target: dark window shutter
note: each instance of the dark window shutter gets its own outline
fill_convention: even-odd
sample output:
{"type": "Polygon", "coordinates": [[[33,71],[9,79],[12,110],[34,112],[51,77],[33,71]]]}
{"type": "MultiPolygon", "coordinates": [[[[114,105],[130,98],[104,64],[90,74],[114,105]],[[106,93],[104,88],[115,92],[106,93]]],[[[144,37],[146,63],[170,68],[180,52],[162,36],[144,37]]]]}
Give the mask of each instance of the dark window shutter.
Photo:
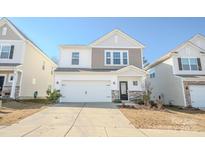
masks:
{"type": "Polygon", "coordinates": [[[203,70],[202,69],[201,62],[200,58],[197,58],[198,68],[199,71],[203,70]]]}
{"type": "Polygon", "coordinates": [[[181,58],[178,58],[178,62],[179,70],[182,70],[182,67],[181,58]]]}
{"type": "Polygon", "coordinates": [[[13,57],[14,49],[14,45],[12,45],[10,51],[9,59],[12,59],[13,57]]]}

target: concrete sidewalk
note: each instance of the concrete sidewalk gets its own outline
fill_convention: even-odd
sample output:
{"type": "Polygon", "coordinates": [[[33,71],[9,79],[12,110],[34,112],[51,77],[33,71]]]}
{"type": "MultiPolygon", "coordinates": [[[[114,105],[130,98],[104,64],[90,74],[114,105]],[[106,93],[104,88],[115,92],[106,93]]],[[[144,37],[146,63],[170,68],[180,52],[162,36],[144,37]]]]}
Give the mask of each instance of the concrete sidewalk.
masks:
{"type": "Polygon", "coordinates": [[[18,137],[22,136],[35,137],[67,137],[71,136],[82,137],[109,137],[107,136],[119,137],[123,136],[128,137],[134,137],[157,136],[205,136],[205,132],[190,132],[182,131],[164,130],[142,129],[136,129],[124,115],[120,111],[114,104],[105,103],[101,104],[89,104],[79,103],[77,104],[58,104],[47,108],[33,115],[22,120],[18,123],[14,124],[10,126],[0,126],[0,136],[11,136],[18,137]]]}

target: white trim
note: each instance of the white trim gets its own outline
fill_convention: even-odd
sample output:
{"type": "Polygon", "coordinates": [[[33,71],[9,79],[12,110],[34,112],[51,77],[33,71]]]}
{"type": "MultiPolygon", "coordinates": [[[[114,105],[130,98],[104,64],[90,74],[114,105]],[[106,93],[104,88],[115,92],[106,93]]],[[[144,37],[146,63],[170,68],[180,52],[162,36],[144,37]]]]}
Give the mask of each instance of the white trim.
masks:
{"type": "Polygon", "coordinates": [[[1,36],[2,34],[2,36],[6,36],[8,28],[7,30],[7,27],[3,27],[2,30],[1,36]]]}
{"type": "Polygon", "coordinates": [[[115,34],[118,34],[125,38],[126,40],[136,45],[137,46],[139,46],[139,48],[144,48],[144,45],[143,45],[139,42],[134,39],[125,33],[117,29],[114,29],[114,30],[106,34],[90,44],[90,46],[94,47],[98,46],[96,47],[99,47],[97,44],[105,40],[111,36],[115,34]]]}
{"type": "Polygon", "coordinates": [[[74,66],[78,66],[80,63],[80,52],[76,51],[72,51],[74,52],[71,52],[71,64],[70,65],[74,66]],[[78,58],[73,58],[73,54],[76,53],[78,54],[78,58]],[[78,60],[78,64],[73,64],[73,62],[72,64],[73,60],[78,60]]]}
{"type": "Polygon", "coordinates": [[[144,55],[143,48],[141,48],[141,60],[142,66],[141,64],[142,68],[144,68],[144,60],[143,59],[144,55]]]}
{"type": "Polygon", "coordinates": [[[7,43],[23,43],[25,41],[21,40],[0,40],[0,41],[4,43],[4,42],[7,43]]]}
{"type": "Polygon", "coordinates": [[[20,84],[19,91],[19,97],[21,97],[22,90],[21,92],[22,88],[23,78],[23,71],[19,71],[21,72],[20,79],[21,77],[20,81],[19,86],[20,84]]]}
{"type": "Polygon", "coordinates": [[[132,46],[127,46],[119,47],[121,46],[116,47],[115,45],[115,47],[111,46],[91,46],[91,48],[109,48],[113,49],[111,48],[116,49],[116,48],[123,49],[127,48],[130,49],[134,49],[132,48],[137,49],[141,49],[141,47],[138,47],[134,46],[136,47],[132,46]]]}
{"type": "Polygon", "coordinates": [[[12,45],[8,43],[0,43],[0,59],[9,59],[11,51],[11,47],[12,45]],[[10,48],[8,58],[1,58],[2,48],[4,46],[9,46],[10,48]]]}
{"type": "Polygon", "coordinates": [[[128,66],[129,64],[129,54],[128,50],[104,50],[104,66],[128,66]],[[113,61],[113,53],[115,52],[119,52],[120,54],[120,64],[114,64],[113,61]],[[110,52],[111,56],[111,64],[106,64],[106,53],[107,53],[110,52]],[[127,53],[127,64],[123,64],[123,53],[127,52],[125,53],[127,53]]]}
{"type": "Polygon", "coordinates": [[[184,106],[187,106],[185,94],[185,91],[183,82],[183,78],[178,76],[177,76],[175,76],[181,80],[182,93],[183,97],[182,95],[184,102],[184,106]]]}
{"type": "Polygon", "coordinates": [[[10,79],[12,75],[14,80],[14,74],[13,73],[9,73],[8,77],[8,81],[9,83],[13,83],[13,80],[10,79]]]}
{"type": "MultiPolygon", "coordinates": [[[[188,71],[193,72],[191,71],[198,72],[199,70],[198,66],[199,67],[197,62],[197,69],[198,70],[191,70],[191,66],[190,59],[196,59],[197,61],[197,57],[180,57],[181,59],[182,70],[180,71],[188,71]],[[188,59],[189,70],[184,70],[183,68],[182,59],[188,59]]],[[[201,62],[201,59],[200,60],[201,62]]]]}

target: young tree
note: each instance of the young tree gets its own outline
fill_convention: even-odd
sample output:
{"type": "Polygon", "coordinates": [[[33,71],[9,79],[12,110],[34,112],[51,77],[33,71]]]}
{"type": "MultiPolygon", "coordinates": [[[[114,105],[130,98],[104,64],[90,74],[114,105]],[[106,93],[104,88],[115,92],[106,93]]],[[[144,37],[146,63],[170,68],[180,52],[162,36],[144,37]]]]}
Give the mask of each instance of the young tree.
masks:
{"type": "Polygon", "coordinates": [[[148,60],[144,57],[143,58],[143,66],[145,67],[149,65],[149,64],[148,60]]]}
{"type": "Polygon", "coordinates": [[[145,80],[144,89],[145,90],[143,94],[143,97],[144,105],[146,105],[146,106],[150,104],[150,102],[152,91],[151,83],[149,81],[145,80]]]}

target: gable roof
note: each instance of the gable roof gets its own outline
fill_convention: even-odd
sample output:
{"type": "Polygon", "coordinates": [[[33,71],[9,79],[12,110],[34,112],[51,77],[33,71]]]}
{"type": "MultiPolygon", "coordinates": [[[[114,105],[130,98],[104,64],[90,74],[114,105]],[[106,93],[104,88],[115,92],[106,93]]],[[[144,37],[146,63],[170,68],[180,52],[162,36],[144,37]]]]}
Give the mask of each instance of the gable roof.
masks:
{"type": "Polygon", "coordinates": [[[118,34],[127,40],[140,47],[143,48],[145,47],[143,44],[133,38],[127,34],[118,29],[114,29],[114,30],[106,34],[98,39],[91,43],[90,42],[90,46],[95,46],[101,42],[105,40],[115,34],[118,34]]]}
{"type": "Polygon", "coordinates": [[[53,64],[56,65],[57,65],[55,62],[50,59],[46,53],[45,53],[32,41],[20,30],[8,19],[4,17],[0,19],[0,27],[2,24],[6,24],[4,23],[8,24],[9,27],[23,40],[28,42],[30,44],[36,49],[37,49],[38,52],[42,55],[49,61],[53,64]]]}
{"type": "Polygon", "coordinates": [[[195,35],[188,40],[187,40],[184,42],[178,45],[178,46],[171,50],[163,56],[158,59],[153,63],[149,65],[146,67],[145,66],[145,70],[147,70],[159,64],[173,56],[173,55],[177,53],[176,50],[177,50],[186,45],[190,44],[192,46],[205,52],[205,49],[203,49],[198,46],[192,42],[191,41],[192,39],[199,36],[204,38],[205,40],[205,36],[204,36],[201,34],[197,34],[195,35]]]}
{"type": "Polygon", "coordinates": [[[132,70],[136,72],[139,72],[145,75],[147,72],[144,70],[132,65],[131,65],[124,67],[116,71],[119,73],[121,73],[127,71],[132,70]]]}

